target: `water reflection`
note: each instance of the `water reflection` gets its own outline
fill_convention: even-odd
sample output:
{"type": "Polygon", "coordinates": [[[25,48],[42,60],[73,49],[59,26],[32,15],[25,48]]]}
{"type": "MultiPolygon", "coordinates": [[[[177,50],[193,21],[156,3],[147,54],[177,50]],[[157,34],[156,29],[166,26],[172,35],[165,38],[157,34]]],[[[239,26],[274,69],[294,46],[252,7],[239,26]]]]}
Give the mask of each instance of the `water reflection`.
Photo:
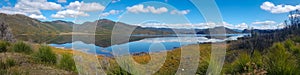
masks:
{"type": "Polygon", "coordinates": [[[135,41],[130,42],[122,44],[114,45],[106,47],[102,47],[98,45],[92,44],[87,44],[81,41],[76,41],[72,43],[70,43],[59,44],[53,43],[48,45],[59,48],[67,48],[71,49],[73,44],[74,48],[72,49],[90,53],[95,53],[100,55],[111,56],[112,56],[112,48],[119,50],[117,51],[117,55],[121,55],[125,53],[126,51],[124,50],[130,50],[128,51],[132,54],[137,53],[149,52],[150,47],[152,48],[156,48],[156,46],[161,47],[162,45],[164,46],[163,50],[159,50],[155,49],[155,51],[150,51],[153,52],[157,52],[171,50],[175,48],[178,48],[182,46],[194,44],[212,42],[223,42],[227,40],[237,40],[237,38],[247,36],[246,34],[242,34],[238,35],[232,35],[229,37],[225,39],[218,39],[202,37],[181,36],[179,37],[165,37],[149,38],[145,38],[141,40],[135,41]],[[95,50],[96,50],[96,52],[92,52],[95,50]]]}

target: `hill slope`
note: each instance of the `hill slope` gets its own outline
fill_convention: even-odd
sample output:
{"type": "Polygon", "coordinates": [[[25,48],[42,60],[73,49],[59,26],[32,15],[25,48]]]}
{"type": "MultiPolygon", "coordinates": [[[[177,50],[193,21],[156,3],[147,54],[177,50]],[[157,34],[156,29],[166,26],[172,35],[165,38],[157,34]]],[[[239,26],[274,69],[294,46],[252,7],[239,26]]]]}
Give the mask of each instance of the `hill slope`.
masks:
{"type": "Polygon", "coordinates": [[[41,21],[34,19],[28,17],[24,15],[18,15],[20,14],[15,15],[11,15],[5,14],[0,13],[0,22],[4,22],[5,24],[9,25],[9,26],[11,29],[13,34],[17,35],[20,34],[32,34],[49,33],[56,33],[60,30],[57,30],[55,27],[48,24],[42,23],[41,21]]]}

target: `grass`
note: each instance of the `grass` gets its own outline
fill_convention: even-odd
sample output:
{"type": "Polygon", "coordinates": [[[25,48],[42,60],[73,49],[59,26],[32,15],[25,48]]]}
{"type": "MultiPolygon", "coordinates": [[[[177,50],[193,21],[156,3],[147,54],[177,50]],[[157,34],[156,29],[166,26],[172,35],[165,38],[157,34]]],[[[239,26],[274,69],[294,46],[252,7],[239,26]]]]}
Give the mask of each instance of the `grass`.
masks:
{"type": "Polygon", "coordinates": [[[11,73],[7,70],[10,68],[16,65],[16,63],[14,59],[9,58],[7,59],[5,60],[7,61],[2,61],[1,59],[0,64],[0,75],[4,75],[8,74],[13,75],[11,74],[16,75],[21,75],[19,74],[14,74],[18,72],[11,72],[11,73]]]}
{"type": "Polygon", "coordinates": [[[5,41],[0,41],[0,53],[3,52],[7,52],[10,45],[10,43],[5,41]]]}
{"type": "MultiPolygon", "coordinates": [[[[300,69],[299,67],[300,59],[296,57],[300,57],[299,51],[300,49],[299,45],[293,40],[286,40],[286,41],[274,44],[273,46],[266,50],[264,50],[268,52],[260,52],[255,50],[253,54],[251,54],[245,51],[228,51],[227,55],[231,55],[237,52],[237,57],[230,62],[226,61],[222,73],[227,74],[266,74],[266,72],[271,75],[275,74],[290,75],[299,74],[298,70],[300,69]]],[[[43,63],[56,65],[55,67],[68,71],[77,72],[74,60],[72,57],[72,54],[83,54],[83,58],[88,60],[83,62],[95,61],[96,60],[88,57],[95,57],[93,56],[85,55],[82,53],[76,51],[64,49],[59,49],[43,45],[37,47],[38,51],[33,54],[33,58],[43,63]],[[61,55],[61,59],[57,59],[56,55],[61,55]]],[[[110,58],[99,56],[98,57],[101,66],[108,75],[130,75],[130,72],[135,72],[141,74],[144,72],[133,68],[132,66],[139,64],[147,64],[151,61],[159,62],[159,60],[149,56],[149,54],[134,56],[132,57],[137,63],[132,64],[128,65],[124,61],[122,66],[128,69],[124,69],[120,67],[114,58],[110,58]],[[130,70],[129,73],[125,70],[130,70]]],[[[180,63],[181,49],[179,48],[171,51],[167,51],[167,55],[165,63],[162,66],[154,75],[162,75],[160,74],[166,75],[175,74],[177,70],[180,63]]],[[[209,64],[210,59],[211,45],[209,44],[200,44],[202,45],[197,45],[183,46],[186,48],[190,49],[199,47],[199,51],[201,52],[201,56],[198,68],[197,73],[201,75],[205,74],[209,64]]],[[[0,62],[0,67],[6,69],[8,68],[7,65],[16,65],[14,61],[9,59],[4,62],[0,62]]],[[[15,47],[21,50],[23,45],[25,50],[27,46],[31,47],[25,43],[19,42],[12,45],[12,48],[7,49],[12,49],[15,47]]],[[[159,66],[159,64],[152,64],[152,66],[148,68],[150,69],[153,67],[159,66]]],[[[153,53],[158,57],[162,53],[153,53]]],[[[8,72],[2,69],[0,73],[8,72]]],[[[90,65],[87,63],[80,66],[90,65]]],[[[85,70],[85,68],[81,68],[80,70],[85,70]]],[[[19,52],[23,53],[24,49],[19,52]]],[[[192,49],[190,52],[193,53],[192,49]]],[[[16,52],[18,51],[12,50],[16,52]]]]}
{"type": "Polygon", "coordinates": [[[70,54],[65,54],[67,53],[63,54],[62,53],[62,57],[59,62],[58,65],[59,68],[69,71],[73,71],[76,72],[77,71],[76,67],[75,62],[72,55],[70,54]]]}
{"type": "Polygon", "coordinates": [[[50,64],[56,64],[57,58],[56,54],[52,51],[52,49],[48,46],[46,46],[44,45],[40,47],[37,53],[36,52],[33,56],[36,61],[45,63],[50,64]]]}
{"type": "Polygon", "coordinates": [[[30,45],[27,44],[23,42],[19,42],[15,43],[12,47],[12,51],[15,52],[21,53],[30,54],[34,51],[33,50],[30,45]]]}
{"type": "Polygon", "coordinates": [[[266,62],[265,64],[268,72],[272,75],[276,74],[283,75],[298,75],[299,73],[299,69],[298,65],[300,65],[296,62],[298,61],[294,55],[288,51],[288,48],[285,48],[283,44],[281,43],[275,43],[277,44],[273,44],[275,45],[271,47],[269,51],[266,55],[266,62]]]}

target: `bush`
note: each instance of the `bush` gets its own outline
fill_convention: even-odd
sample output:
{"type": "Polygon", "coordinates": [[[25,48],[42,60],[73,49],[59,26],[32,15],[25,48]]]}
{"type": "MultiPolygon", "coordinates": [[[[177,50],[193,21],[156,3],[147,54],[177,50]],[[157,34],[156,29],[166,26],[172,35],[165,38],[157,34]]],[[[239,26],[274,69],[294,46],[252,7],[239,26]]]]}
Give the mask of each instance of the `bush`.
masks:
{"type": "Polygon", "coordinates": [[[34,54],[35,61],[36,60],[40,62],[43,62],[49,64],[55,64],[56,62],[56,58],[57,60],[56,55],[49,46],[41,46],[36,54],[34,54]]]}
{"type": "Polygon", "coordinates": [[[13,59],[9,59],[11,58],[7,59],[6,60],[6,65],[9,67],[15,66],[16,64],[15,60],[13,59]]]}
{"type": "Polygon", "coordinates": [[[259,51],[255,50],[253,53],[253,54],[251,58],[251,62],[255,63],[256,67],[257,65],[256,69],[264,67],[263,66],[263,59],[262,61],[263,57],[259,51]]]}
{"type": "Polygon", "coordinates": [[[199,64],[196,74],[203,75],[205,75],[209,65],[209,61],[204,61],[200,63],[199,64]]]}
{"type": "Polygon", "coordinates": [[[260,53],[259,51],[255,50],[252,55],[251,57],[250,54],[245,53],[241,53],[237,58],[236,60],[235,60],[231,63],[226,64],[225,63],[224,68],[223,72],[231,74],[244,73],[252,73],[250,74],[254,73],[255,75],[255,71],[257,71],[263,68],[263,57],[260,53]]]}
{"type": "Polygon", "coordinates": [[[5,62],[1,61],[0,62],[0,69],[5,70],[9,68],[10,67],[11,67],[15,66],[16,62],[15,64],[15,60],[11,59],[7,59],[5,62]]]}
{"type": "Polygon", "coordinates": [[[23,42],[19,42],[15,43],[12,47],[12,51],[21,53],[30,54],[33,52],[33,51],[30,45],[27,44],[23,42]]]}
{"type": "Polygon", "coordinates": [[[60,60],[58,65],[59,67],[59,68],[69,71],[75,71],[75,73],[77,69],[76,68],[75,62],[73,58],[72,59],[72,55],[68,54],[62,54],[62,56],[61,60],[60,60]]]}
{"type": "Polygon", "coordinates": [[[4,61],[3,63],[1,59],[0,61],[0,70],[4,70],[7,69],[6,63],[4,61]]]}
{"type": "Polygon", "coordinates": [[[299,75],[299,71],[297,71],[298,67],[298,65],[296,57],[291,54],[293,53],[291,53],[287,50],[286,49],[283,44],[279,43],[278,43],[274,45],[273,45],[270,49],[266,56],[266,68],[268,72],[268,74],[273,75],[299,75]]]}
{"type": "Polygon", "coordinates": [[[300,37],[298,36],[294,36],[296,37],[292,38],[293,41],[299,43],[300,43],[300,37]]]}
{"type": "Polygon", "coordinates": [[[230,73],[231,73],[240,72],[238,73],[248,72],[248,67],[247,63],[248,65],[251,61],[251,60],[250,56],[246,53],[243,53],[240,55],[239,56],[232,64],[232,66],[230,66],[229,74],[230,73]]]}
{"type": "Polygon", "coordinates": [[[7,52],[8,50],[8,48],[10,45],[11,44],[5,41],[0,41],[0,52],[7,52]]]}

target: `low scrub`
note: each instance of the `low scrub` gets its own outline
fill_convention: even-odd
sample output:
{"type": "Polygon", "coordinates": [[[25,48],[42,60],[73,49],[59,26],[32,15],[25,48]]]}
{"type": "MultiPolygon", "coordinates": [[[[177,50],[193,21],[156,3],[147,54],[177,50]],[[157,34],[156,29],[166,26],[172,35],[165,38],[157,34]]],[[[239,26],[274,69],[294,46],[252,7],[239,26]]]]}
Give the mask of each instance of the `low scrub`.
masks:
{"type": "MultiPolygon", "coordinates": [[[[266,56],[266,67],[269,74],[273,75],[277,74],[282,75],[298,75],[299,73],[298,69],[298,64],[296,58],[292,53],[288,51],[289,49],[290,48],[285,48],[283,44],[282,43],[278,43],[276,44],[272,47],[270,49],[266,56]]],[[[290,45],[292,45],[291,43],[290,45]]]]}
{"type": "Polygon", "coordinates": [[[38,51],[38,52],[33,55],[34,59],[39,62],[50,64],[55,64],[57,59],[56,55],[49,46],[41,46],[38,51]]]}
{"type": "MultiPolygon", "coordinates": [[[[6,61],[4,61],[0,60],[0,75],[11,75],[10,72],[9,74],[7,70],[11,67],[15,66],[16,64],[15,60],[8,58],[10,59],[6,59],[6,61]]],[[[17,75],[15,74],[14,74],[12,75],[17,75]]]]}
{"type": "Polygon", "coordinates": [[[62,57],[60,61],[59,62],[58,67],[60,68],[68,71],[72,71],[76,72],[76,67],[74,59],[73,59],[71,54],[62,54],[62,57]]]}
{"type": "Polygon", "coordinates": [[[0,41],[0,52],[7,52],[10,45],[10,43],[5,41],[0,41]]]}
{"type": "Polygon", "coordinates": [[[23,42],[19,42],[15,43],[12,47],[12,51],[15,52],[21,53],[30,54],[34,51],[33,50],[30,45],[27,44],[23,42]]]}

